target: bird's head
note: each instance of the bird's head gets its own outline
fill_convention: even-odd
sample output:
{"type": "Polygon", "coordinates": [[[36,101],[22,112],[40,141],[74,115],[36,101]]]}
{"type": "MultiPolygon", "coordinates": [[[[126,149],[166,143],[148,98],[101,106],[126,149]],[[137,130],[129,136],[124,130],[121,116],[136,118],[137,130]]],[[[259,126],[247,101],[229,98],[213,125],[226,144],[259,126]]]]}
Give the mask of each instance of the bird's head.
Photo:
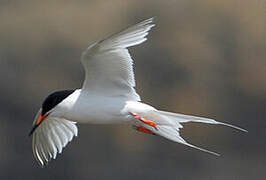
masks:
{"type": "Polygon", "coordinates": [[[29,134],[30,137],[32,134],[39,125],[48,117],[53,114],[54,114],[55,107],[66,98],[75,91],[73,90],[64,90],[62,91],[58,91],[53,93],[46,97],[42,104],[42,106],[36,115],[34,120],[33,123],[33,127],[29,134]]]}

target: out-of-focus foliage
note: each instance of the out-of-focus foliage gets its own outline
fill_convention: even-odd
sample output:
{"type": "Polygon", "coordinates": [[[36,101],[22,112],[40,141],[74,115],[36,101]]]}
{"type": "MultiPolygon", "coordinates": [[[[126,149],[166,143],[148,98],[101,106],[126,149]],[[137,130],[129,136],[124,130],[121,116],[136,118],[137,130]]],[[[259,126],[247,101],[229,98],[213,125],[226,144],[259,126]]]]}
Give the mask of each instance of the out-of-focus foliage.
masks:
{"type": "Polygon", "coordinates": [[[265,157],[266,145],[265,137],[266,121],[266,4],[265,0],[145,0],[98,0],[67,1],[59,0],[39,1],[35,0],[19,1],[1,0],[0,5],[0,120],[0,179],[146,179],[196,179],[200,180],[213,179],[217,180],[232,179],[265,179],[266,161],[265,157]],[[79,60],[82,50],[95,41],[137,22],[152,16],[156,16],[156,26],[151,32],[145,44],[130,49],[135,60],[137,89],[143,101],[161,109],[190,114],[205,116],[244,127],[250,131],[247,135],[224,127],[194,124],[188,124],[182,132],[189,141],[206,148],[220,152],[222,156],[218,158],[165,140],[157,137],[144,135],[133,131],[130,127],[122,126],[79,125],[79,136],[64,151],[63,155],[59,155],[56,161],[52,161],[46,169],[40,169],[34,160],[31,151],[31,139],[27,136],[34,116],[46,95],[58,89],[80,88],[83,80],[83,70],[79,60]]]}

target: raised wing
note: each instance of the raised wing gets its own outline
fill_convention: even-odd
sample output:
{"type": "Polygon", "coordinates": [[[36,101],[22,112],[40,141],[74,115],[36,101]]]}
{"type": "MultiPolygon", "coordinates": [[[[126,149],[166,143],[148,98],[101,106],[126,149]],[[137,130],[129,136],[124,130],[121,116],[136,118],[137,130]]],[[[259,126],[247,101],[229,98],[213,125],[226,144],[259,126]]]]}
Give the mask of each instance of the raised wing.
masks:
{"type": "Polygon", "coordinates": [[[82,55],[82,62],[85,69],[86,75],[82,90],[83,89],[92,92],[100,93],[111,96],[126,96],[133,100],[140,100],[139,95],[135,91],[135,82],[133,68],[133,61],[127,49],[128,47],[132,46],[137,45],[145,41],[149,30],[154,26],[152,17],[135,25],[130,27],[119,33],[113,35],[101,41],[95,43],[88,47],[86,51],[82,55]]]}
{"type": "Polygon", "coordinates": [[[57,153],[61,153],[63,148],[72,140],[74,136],[77,136],[78,130],[74,122],[59,118],[48,117],[48,118],[43,121],[33,133],[32,146],[33,154],[37,162],[42,166],[46,165],[51,159],[51,158],[55,159],[57,154],[57,153]]]}

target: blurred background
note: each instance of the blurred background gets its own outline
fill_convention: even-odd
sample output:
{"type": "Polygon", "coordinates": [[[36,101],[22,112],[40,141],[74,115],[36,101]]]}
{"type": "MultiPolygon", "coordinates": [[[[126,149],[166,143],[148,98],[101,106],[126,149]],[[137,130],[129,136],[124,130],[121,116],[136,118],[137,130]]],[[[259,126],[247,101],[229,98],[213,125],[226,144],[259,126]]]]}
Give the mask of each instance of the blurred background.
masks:
{"type": "Polygon", "coordinates": [[[0,179],[65,179],[152,179],[209,180],[264,179],[266,175],[266,139],[266,109],[266,0],[170,0],[166,1],[156,0],[107,0],[80,0],[76,1],[50,0],[43,1],[31,0],[24,1],[0,0],[0,7],[0,165],[0,179]],[[184,138],[193,144],[221,153],[222,157],[216,157],[164,139],[136,132],[128,126],[79,125],[79,137],[74,139],[55,160],[51,161],[47,167],[41,169],[33,158],[31,150],[31,139],[28,135],[35,114],[46,96],[56,90],[81,88],[84,77],[84,72],[80,62],[80,55],[88,45],[128,26],[155,15],[156,26],[148,36],[149,40],[140,46],[129,48],[134,60],[137,85],[136,89],[141,96],[143,101],[159,109],[213,118],[220,121],[230,123],[247,129],[250,133],[242,133],[227,127],[189,123],[181,131],[184,138]]]}

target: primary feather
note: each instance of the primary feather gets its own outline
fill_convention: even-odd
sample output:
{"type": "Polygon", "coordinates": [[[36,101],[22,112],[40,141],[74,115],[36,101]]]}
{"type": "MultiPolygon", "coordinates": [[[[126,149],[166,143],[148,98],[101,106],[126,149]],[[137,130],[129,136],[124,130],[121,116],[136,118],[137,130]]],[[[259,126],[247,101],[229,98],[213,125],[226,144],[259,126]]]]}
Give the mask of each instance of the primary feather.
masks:
{"type": "Polygon", "coordinates": [[[52,117],[54,118],[48,118],[43,121],[33,133],[32,148],[34,156],[38,163],[42,166],[43,166],[49,162],[51,158],[55,159],[57,154],[57,153],[61,153],[64,147],[72,140],[74,136],[77,136],[78,130],[74,122],[66,120],[67,119],[58,118],[52,117]]]}
{"type": "Polygon", "coordinates": [[[128,47],[132,46],[137,45],[145,41],[149,30],[154,26],[153,21],[153,17],[140,23],[128,28],[121,32],[113,35],[104,40],[98,42],[88,47],[86,51],[82,54],[82,62],[85,69],[86,74],[84,83],[82,89],[87,91],[101,93],[109,95],[121,96],[120,95],[128,97],[132,100],[140,100],[139,96],[134,89],[135,83],[133,68],[133,61],[127,49],[128,47]]]}

